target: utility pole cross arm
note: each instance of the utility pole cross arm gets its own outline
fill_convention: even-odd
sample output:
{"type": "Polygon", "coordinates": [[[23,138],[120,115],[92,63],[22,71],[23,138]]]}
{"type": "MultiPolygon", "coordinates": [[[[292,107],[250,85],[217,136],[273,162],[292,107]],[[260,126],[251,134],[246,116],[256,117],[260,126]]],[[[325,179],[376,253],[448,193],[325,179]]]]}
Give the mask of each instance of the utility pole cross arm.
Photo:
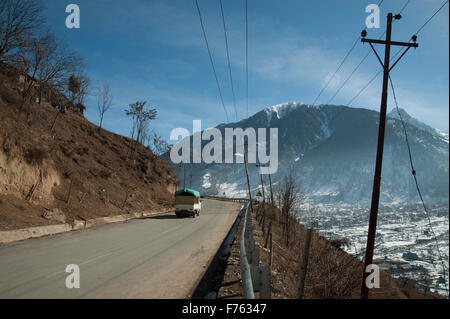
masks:
{"type": "Polygon", "coordinates": [[[387,41],[386,40],[370,39],[362,38],[360,42],[369,43],[384,44],[385,45],[389,43],[389,45],[395,45],[399,46],[412,47],[416,48],[418,47],[418,43],[412,42],[414,43],[409,42],[387,41]]]}

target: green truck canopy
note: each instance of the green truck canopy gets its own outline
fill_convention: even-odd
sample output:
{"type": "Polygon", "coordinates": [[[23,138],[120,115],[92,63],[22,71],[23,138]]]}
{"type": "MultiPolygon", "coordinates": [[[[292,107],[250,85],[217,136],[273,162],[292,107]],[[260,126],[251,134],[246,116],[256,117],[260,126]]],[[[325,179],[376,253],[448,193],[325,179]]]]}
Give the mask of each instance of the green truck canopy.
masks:
{"type": "Polygon", "coordinates": [[[191,189],[184,188],[184,189],[177,190],[175,193],[175,196],[186,194],[188,195],[195,196],[197,198],[201,197],[200,196],[200,193],[198,191],[191,189]]]}

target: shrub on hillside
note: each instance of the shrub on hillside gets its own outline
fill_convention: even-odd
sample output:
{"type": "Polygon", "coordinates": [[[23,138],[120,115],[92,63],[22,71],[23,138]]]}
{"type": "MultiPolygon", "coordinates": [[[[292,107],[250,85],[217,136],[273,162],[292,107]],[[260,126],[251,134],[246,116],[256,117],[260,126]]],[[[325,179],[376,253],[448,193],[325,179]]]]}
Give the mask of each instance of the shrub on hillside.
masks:
{"type": "Polygon", "coordinates": [[[43,150],[42,149],[33,147],[33,148],[28,149],[26,150],[24,155],[25,161],[29,164],[42,164],[43,159],[47,156],[47,153],[43,150]]]}

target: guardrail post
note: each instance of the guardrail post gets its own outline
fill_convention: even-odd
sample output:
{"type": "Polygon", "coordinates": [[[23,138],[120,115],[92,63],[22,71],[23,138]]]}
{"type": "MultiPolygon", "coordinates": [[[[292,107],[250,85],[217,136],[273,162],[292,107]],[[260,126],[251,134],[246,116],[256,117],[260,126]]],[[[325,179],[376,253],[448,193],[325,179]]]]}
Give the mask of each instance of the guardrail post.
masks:
{"type": "Polygon", "coordinates": [[[240,251],[241,276],[242,280],[243,290],[243,297],[246,299],[254,299],[254,295],[253,286],[251,278],[251,272],[249,264],[248,264],[246,248],[247,241],[247,237],[246,233],[248,217],[249,206],[247,203],[247,206],[244,219],[244,223],[241,236],[240,251]]]}
{"type": "Polygon", "coordinates": [[[265,241],[264,248],[267,248],[269,236],[271,234],[271,230],[272,222],[271,220],[268,226],[268,230],[267,235],[265,241]]]}
{"type": "Polygon", "coordinates": [[[271,273],[270,266],[268,265],[260,266],[261,272],[260,271],[261,276],[260,297],[262,299],[271,299],[271,273]]]}
{"type": "Polygon", "coordinates": [[[260,293],[260,299],[270,299],[271,297],[270,274],[270,268],[267,264],[262,266],[251,266],[252,282],[254,290],[255,291],[260,293]]]}
{"type": "Polygon", "coordinates": [[[251,258],[251,262],[248,263],[251,265],[253,265],[258,266],[259,264],[260,252],[258,248],[254,247],[252,249],[251,258]]]}

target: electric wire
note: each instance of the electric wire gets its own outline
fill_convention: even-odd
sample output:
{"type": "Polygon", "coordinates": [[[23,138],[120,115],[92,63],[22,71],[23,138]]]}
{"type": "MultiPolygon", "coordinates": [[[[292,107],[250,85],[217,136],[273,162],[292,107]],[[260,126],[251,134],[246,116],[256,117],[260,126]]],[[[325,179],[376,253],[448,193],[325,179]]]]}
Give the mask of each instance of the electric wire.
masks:
{"type": "Polygon", "coordinates": [[[229,121],[228,113],[227,112],[223,98],[222,93],[218,79],[212,56],[211,51],[209,46],[205,29],[201,13],[198,2],[198,0],[195,0],[198,13],[202,30],[207,49],[211,64],[214,75],[218,89],[220,97],[221,102],[226,116],[227,122],[229,121]]]}
{"type": "MultiPolygon", "coordinates": [[[[319,98],[325,90],[329,85],[341,68],[356,46],[359,41],[361,36],[359,35],[358,35],[350,49],[349,49],[337,68],[332,75],[328,80],[325,85],[321,90],[314,100],[314,101],[311,106],[314,106],[319,98]]],[[[381,0],[378,4],[378,8],[382,4],[384,0],[381,0]]],[[[366,28],[363,29],[366,30],[366,28]]]]}
{"type": "Polygon", "coordinates": [[[441,6],[422,26],[417,30],[415,34],[417,35],[430,21],[434,18],[437,14],[449,1],[450,0],[446,0],[441,6]]]}
{"type": "Polygon", "coordinates": [[[338,72],[345,62],[348,57],[356,46],[360,39],[360,36],[357,37],[357,38],[350,49],[344,57],[340,64],[339,63],[338,67],[332,75],[328,80],[314,100],[312,106],[314,106],[319,98],[322,94],[326,88],[327,88],[338,72]]]}
{"type": "MultiPolygon", "coordinates": [[[[371,49],[369,49],[367,53],[359,63],[353,70],[334,94],[328,101],[327,104],[330,104],[331,102],[337,95],[341,90],[348,82],[353,75],[366,59],[369,55],[371,53],[371,49]]],[[[378,38],[380,39],[385,33],[385,32],[378,38]]]]}
{"type": "MultiPolygon", "coordinates": [[[[431,220],[429,215],[428,210],[425,204],[419,184],[417,179],[416,172],[413,162],[410,144],[407,133],[406,126],[398,106],[398,103],[393,83],[391,76],[389,74],[389,79],[397,112],[399,116],[403,129],[406,143],[408,152],[409,159],[411,170],[415,183],[416,189],[423,207],[423,209],[427,218],[429,228],[436,243],[436,248],[438,255],[440,261],[443,269],[443,278],[446,285],[446,271],[447,271],[442,257],[438,240],[432,226],[431,220]]],[[[447,294],[449,297],[449,291],[447,285],[446,288],[447,294]]]]}
{"type": "Polygon", "coordinates": [[[248,85],[248,0],[245,0],[245,15],[246,35],[246,79],[246,118],[248,118],[248,90],[249,92],[248,85]]]}
{"type": "MultiPolygon", "coordinates": [[[[362,59],[359,63],[353,70],[343,83],[334,94],[328,101],[327,104],[330,104],[331,102],[338,94],[342,89],[348,82],[352,77],[354,74],[366,59],[368,57],[372,50],[370,48],[367,53],[362,59]]],[[[401,14],[406,8],[409,5],[410,1],[411,0],[407,0],[401,9],[400,8],[399,14],[401,14]]],[[[377,39],[380,39],[385,35],[386,31],[382,32],[384,33],[377,39]]]]}
{"type": "Polygon", "coordinates": [[[403,12],[408,5],[409,5],[410,1],[411,0],[407,0],[407,1],[404,6],[403,6],[399,12],[399,14],[403,13],[403,12]]]}
{"type": "MultiPolygon", "coordinates": [[[[347,105],[349,106],[356,98],[360,96],[360,95],[375,79],[383,70],[381,70],[376,73],[374,77],[372,77],[354,97],[349,101],[347,105]]],[[[446,0],[426,21],[415,33],[416,36],[437,14],[449,1],[450,0],[446,0]]],[[[401,47],[392,58],[394,58],[403,50],[401,47]]],[[[408,41],[410,42],[413,40],[411,39],[408,41]]]]}
{"type": "Polygon", "coordinates": [[[227,58],[228,66],[229,73],[231,86],[233,101],[234,108],[236,120],[237,120],[237,111],[235,94],[233,80],[231,66],[230,60],[229,49],[227,33],[225,18],[222,0],[219,0],[220,4],[224,33],[226,49],[227,58]]]}

